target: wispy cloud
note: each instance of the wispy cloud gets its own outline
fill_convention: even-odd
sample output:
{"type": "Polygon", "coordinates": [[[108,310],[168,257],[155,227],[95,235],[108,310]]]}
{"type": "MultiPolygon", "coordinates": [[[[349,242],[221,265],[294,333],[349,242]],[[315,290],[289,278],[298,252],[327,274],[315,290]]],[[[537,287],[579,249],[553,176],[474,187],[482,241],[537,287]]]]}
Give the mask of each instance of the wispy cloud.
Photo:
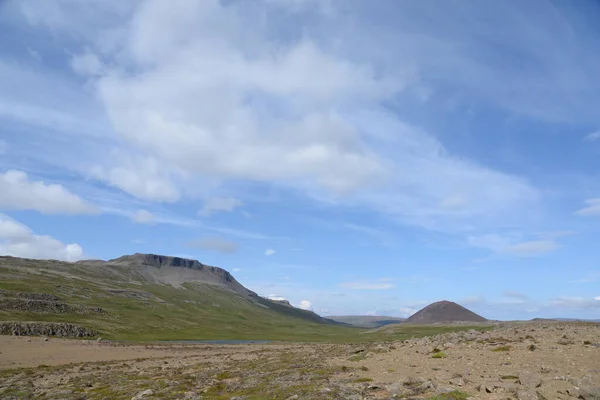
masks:
{"type": "Polygon", "coordinates": [[[515,291],[510,290],[506,290],[503,292],[503,296],[516,299],[525,300],[529,298],[528,296],[522,293],[515,291]]]}
{"type": "MultiPolygon", "coordinates": [[[[86,44],[74,51],[71,63],[75,73],[85,75],[93,97],[76,103],[107,112],[114,140],[111,144],[128,143],[129,151],[95,159],[92,176],[135,197],[161,202],[176,202],[188,195],[189,182],[201,178],[214,183],[251,181],[298,189],[309,198],[358,206],[391,216],[400,222],[445,231],[459,231],[474,224],[491,225],[510,220],[521,222],[539,201],[538,189],[523,178],[476,163],[448,150],[435,133],[411,124],[382,105],[392,99],[413,99],[415,92],[443,92],[446,87],[462,87],[463,92],[450,95],[457,99],[472,96],[515,108],[515,91],[521,94],[519,112],[539,113],[527,107],[541,104],[551,96],[530,97],[541,82],[547,94],[547,82],[557,82],[555,98],[565,99],[560,90],[571,82],[554,75],[555,60],[542,53],[536,61],[551,79],[542,79],[541,74],[525,77],[535,85],[526,89],[515,85],[517,71],[483,57],[490,45],[478,35],[467,34],[480,28],[456,9],[443,7],[449,18],[461,21],[459,30],[445,32],[437,8],[419,4],[417,9],[395,2],[389,12],[407,24],[393,24],[391,31],[368,24],[367,14],[384,11],[357,3],[342,13],[333,2],[328,12],[316,7],[309,9],[316,23],[327,27],[328,33],[317,30],[292,41],[279,37],[249,16],[283,6],[283,2],[182,4],[174,17],[161,1],[149,1],[144,5],[95,2],[90,6],[95,12],[57,3],[42,9],[26,1],[19,7],[33,27],[79,36],[86,44]],[[415,35],[410,26],[418,21],[431,29],[427,35],[415,35]],[[167,14],[176,19],[157,34],[153,29],[167,14]],[[402,57],[384,50],[393,39],[402,57]],[[105,37],[111,37],[109,52],[106,47],[105,37]],[[123,58],[106,56],[117,51],[123,58]],[[323,79],[315,85],[315,72],[323,79]],[[355,32],[354,24],[367,34],[355,32]],[[469,45],[455,47],[456,41],[469,45]],[[254,58],[245,57],[251,49],[254,58]],[[334,37],[346,39],[332,43],[334,37]]],[[[474,7],[468,13],[489,17],[506,36],[506,46],[526,55],[522,46],[539,49],[539,36],[530,34],[529,25],[520,27],[519,41],[508,40],[516,33],[505,30],[503,22],[514,13],[528,12],[534,23],[545,24],[531,8],[498,7],[493,15],[484,7],[474,7]]],[[[78,132],[80,120],[52,124],[60,132],[78,132]]],[[[202,215],[239,206],[237,200],[200,210],[202,215]]],[[[67,118],[71,110],[54,110],[54,100],[36,106],[67,118]]],[[[285,12],[281,24],[299,24],[285,12]]],[[[557,115],[552,101],[543,114],[557,115]]],[[[50,120],[26,115],[21,120],[50,120]]],[[[363,233],[377,234],[371,227],[363,233]]],[[[51,89],[50,82],[38,86],[51,89]]],[[[86,116],[87,109],[75,114],[86,116]]]]}
{"type": "Polygon", "coordinates": [[[143,209],[137,211],[133,217],[133,221],[140,224],[150,224],[154,222],[154,215],[148,211],[143,209]]]}
{"type": "Polygon", "coordinates": [[[575,297],[567,296],[563,296],[552,299],[550,302],[551,305],[570,308],[600,308],[600,304],[596,298],[587,298],[579,296],[573,296],[575,297]]]}
{"type": "Polygon", "coordinates": [[[195,240],[191,241],[186,244],[188,247],[201,249],[206,250],[211,250],[216,251],[221,253],[230,254],[237,252],[238,248],[238,244],[236,243],[220,237],[205,237],[195,240]]]}
{"type": "Polygon", "coordinates": [[[470,236],[467,241],[470,246],[484,248],[488,249],[498,254],[510,255],[518,257],[531,257],[544,255],[554,251],[561,246],[554,240],[521,240],[522,235],[513,236],[509,235],[487,234],[478,236],[470,236]]]}
{"type": "Polygon", "coordinates": [[[593,283],[599,281],[600,281],[600,271],[598,272],[591,273],[582,278],[578,279],[571,280],[570,283],[593,283]]]}
{"type": "Polygon", "coordinates": [[[382,278],[377,280],[364,280],[340,283],[340,287],[347,289],[356,290],[385,290],[394,288],[396,286],[390,282],[389,278],[382,278]]]}
{"type": "Polygon", "coordinates": [[[219,212],[230,212],[242,206],[243,204],[240,200],[233,198],[229,197],[225,198],[218,197],[214,197],[206,200],[204,205],[202,209],[198,212],[198,215],[207,217],[219,212]]]}
{"type": "Polygon", "coordinates": [[[596,198],[592,199],[585,200],[585,204],[587,204],[587,206],[575,212],[575,215],[579,216],[586,217],[600,216],[600,198],[596,198]]]}
{"type": "Polygon", "coordinates": [[[585,136],[584,140],[590,142],[600,140],[600,130],[598,130],[585,136]]]}

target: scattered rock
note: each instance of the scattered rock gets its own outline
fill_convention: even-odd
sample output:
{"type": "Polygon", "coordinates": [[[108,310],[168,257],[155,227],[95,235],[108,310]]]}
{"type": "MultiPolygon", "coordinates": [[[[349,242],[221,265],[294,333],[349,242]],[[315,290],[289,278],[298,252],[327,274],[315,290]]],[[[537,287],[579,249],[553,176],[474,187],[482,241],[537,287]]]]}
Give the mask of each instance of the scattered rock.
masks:
{"type": "Polygon", "coordinates": [[[39,336],[74,337],[93,337],[98,334],[93,330],[67,323],[37,322],[0,322],[0,335],[27,336],[39,336]]]}
{"type": "Polygon", "coordinates": [[[584,400],[600,400],[600,386],[583,386],[579,388],[579,397],[584,400]]]}
{"type": "Polygon", "coordinates": [[[148,389],[141,392],[140,392],[131,399],[132,400],[137,400],[142,399],[146,397],[154,395],[154,390],[150,389],[148,389]]]}
{"type": "Polygon", "coordinates": [[[285,399],[287,400],[295,400],[299,399],[299,395],[295,394],[287,398],[285,399]]]}

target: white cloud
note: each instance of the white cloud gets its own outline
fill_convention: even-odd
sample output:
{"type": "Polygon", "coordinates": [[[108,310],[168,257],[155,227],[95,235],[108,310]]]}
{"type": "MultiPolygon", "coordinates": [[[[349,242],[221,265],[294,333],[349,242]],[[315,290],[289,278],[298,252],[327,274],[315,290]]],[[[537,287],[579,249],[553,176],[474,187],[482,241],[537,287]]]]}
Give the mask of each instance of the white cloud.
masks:
{"type": "Polygon", "coordinates": [[[284,297],[276,294],[271,294],[267,296],[269,299],[277,301],[286,301],[288,300],[284,297]]]}
{"type": "Polygon", "coordinates": [[[595,198],[593,199],[589,199],[584,202],[588,205],[585,207],[575,212],[575,215],[586,217],[591,216],[600,216],[600,198],[595,198]]]}
{"type": "Polygon", "coordinates": [[[264,254],[266,255],[264,256],[271,256],[277,253],[276,252],[276,251],[272,249],[267,249],[264,254]]]}
{"type": "Polygon", "coordinates": [[[298,308],[305,310],[312,310],[312,302],[311,302],[307,300],[303,300],[299,303],[298,308]]]}
{"type": "MultiPolygon", "coordinates": [[[[379,107],[379,103],[399,94],[416,81],[417,74],[412,63],[376,71],[372,64],[333,51],[326,38],[308,35],[302,40],[280,42],[267,27],[258,26],[241,11],[250,6],[234,3],[224,6],[215,1],[178,3],[177,13],[160,1],[149,1],[135,10],[132,19],[122,19],[125,36],[115,39],[123,58],[113,60],[113,66],[94,81],[98,94],[118,135],[148,156],[161,169],[185,171],[189,176],[221,179],[265,181],[302,187],[308,195],[322,196],[321,188],[338,194],[380,185],[383,190],[366,192],[351,201],[395,215],[401,220],[438,229],[464,224],[461,220],[501,218],[536,200],[537,191],[523,181],[450,155],[432,135],[408,125],[379,107]],[[163,28],[159,34],[153,29],[159,22],[163,28]],[[137,74],[124,73],[133,69],[137,74]]],[[[181,196],[171,173],[158,173],[153,166],[111,166],[98,166],[94,172],[98,178],[135,196],[156,201],[176,201],[181,196]]],[[[84,55],[93,74],[97,73],[102,52],[91,43],[84,55]]]]}
{"type": "Polygon", "coordinates": [[[154,215],[148,211],[143,209],[141,209],[137,211],[133,217],[133,221],[140,224],[150,224],[154,222],[155,220],[154,215]]]}
{"type": "Polygon", "coordinates": [[[28,227],[3,214],[0,214],[0,254],[18,257],[41,259],[54,259],[68,261],[76,261],[83,258],[83,248],[77,243],[65,244],[50,236],[34,234],[28,227]]]}
{"type": "Polygon", "coordinates": [[[595,299],[593,300],[600,301],[600,296],[597,296],[593,298],[595,299]]]}
{"type": "MultiPolygon", "coordinates": [[[[237,2],[183,1],[171,6],[157,0],[140,3],[94,1],[87,10],[64,2],[42,7],[25,2],[26,16],[33,25],[65,30],[89,43],[84,56],[90,60],[91,84],[116,130],[117,142],[154,159],[161,168],[182,170],[190,177],[234,181],[252,180],[302,188],[308,196],[368,207],[392,215],[404,222],[446,231],[470,229],[473,225],[526,224],[540,197],[537,189],[524,179],[466,160],[463,154],[453,154],[441,143],[445,133],[412,127],[380,105],[393,98],[404,112],[403,102],[417,91],[431,93],[421,101],[442,101],[444,109],[476,104],[490,105],[533,118],[567,120],[596,120],[597,83],[581,70],[581,65],[596,65],[597,55],[581,49],[589,41],[570,40],[568,24],[548,25],[553,7],[478,6],[469,8],[441,6],[443,11],[421,2],[418,6],[395,5],[391,20],[404,22],[388,26],[365,17],[381,10],[355,2],[340,14],[332,1],[326,10],[300,1],[237,2]],[[530,68],[517,68],[489,54],[491,33],[510,54],[522,54],[530,68]],[[289,19],[291,10],[309,13],[314,24],[305,25],[302,18],[289,19]],[[274,11],[280,17],[271,24],[255,23],[274,11]],[[290,37],[280,38],[278,23],[289,25],[290,37]],[[487,19],[486,34],[480,36],[476,21],[487,19]],[[510,19],[519,22],[508,31],[503,21],[510,19]],[[336,199],[330,193],[359,194],[336,199]],[[526,25],[513,15],[526,15],[526,25]],[[535,32],[553,32],[542,36],[535,32]]],[[[138,174],[135,167],[101,165],[103,181],[139,197],[161,201],[178,201],[186,187],[170,173],[138,174]]],[[[418,109],[440,111],[440,103],[418,109]]]]}
{"type": "Polygon", "coordinates": [[[219,212],[230,212],[244,204],[241,201],[237,199],[229,197],[225,198],[214,197],[206,200],[204,206],[198,213],[199,215],[204,216],[209,216],[219,212]]]}
{"type": "Polygon", "coordinates": [[[43,181],[34,182],[29,180],[28,176],[25,172],[13,170],[9,170],[3,174],[0,172],[0,209],[31,210],[36,210],[45,214],[88,214],[97,212],[97,209],[78,196],[72,193],[62,186],[58,184],[48,184],[43,181]]]}
{"type": "MultiPolygon", "coordinates": [[[[140,3],[96,1],[84,9],[70,2],[41,7],[26,1],[21,7],[31,24],[66,32],[82,39],[87,50],[72,61],[77,71],[90,73],[90,85],[107,113],[119,144],[141,154],[152,165],[130,165],[125,161],[108,160],[94,170],[95,177],[132,195],[149,200],[173,202],[185,195],[185,178],[236,182],[248,180],[298,188],[311,197],[362,206],[392,215],[401,221],[440,230],[458,230],[498,222],[523,221],[538,200],[538,191],[525,180],[464,159],[461,154],[450,154],[434,133],[410,125],[381,105],[411,97],[415,91],[435,92],[436,83],[443,88],[454,79],[467,89],[452,98],[491,97],[501,93],[509,108],[514,106],[514,91],[528,97],[533,89],[516,86],[514,72],[494,63],[490,65],[466,50],[488,51],[489,46],[476,35],[464,35],[462,28],[451,35],[440,31],[439,15],[425,6],[398,15],[409,20],[389,31],[367,23],[359,3],[338,14],[334,5],[306,7],[311,3],[277,1],[259,2],[179,1],[176,6],[157,0],[140,3]],[[281,38],[277,24],[293,24],[303,35],[281,38]],[[431,29],[430,34],[417,35],[408,27],[415,18],[431,29]],[[311,14],[316,24],[308,26],[289,14],[290,10],[311,14]],[[287,10],[270,24],[255,23],[274,9],[287,10]],[[387,40],[397,41],[398,52],[381,51],[391,47],[387,40]],[[470,44],[456,48],[457,42],[470,44]],[[334,197],[344,192],[348,197],[334,197]]],[[[544,53],[540,57],[552,71],[557,62],[544,53]]],[[[446,14],[464,22],[462,13],[450,8],[446,14]]],[[[559,79],[545,80],[537,75],[528,78],[533,82],[563,81],[559,79]]],[[[497,16],[518,11],[509,7],[498,10],[497,16]]],[[[497,28],[504,29],[503,18],[496,17],[497,28]]],[[[537,46],[537,36],[524,35],[537,46]]],[[[488,14],[483,7],[471,12],[488,14]]],[[[522,45],[508,40],[510,47],[522,45]]]]}
{"type": "Polygon", "coordinates": [[[188,242],[187,245],[189,247],[215,251],[226,254],[232,254],[238,251],[238,244],[220,237],[206,237],[200,239],[188,242]]]}
{"type": "Polygon", "coordinates": [[[591,133],[584,138],[585,141],[595,141],[600,140],[600,130],[597,131],[592,133],[591,133]]]}
{"type": "Polygon", "coordinates": [[[102,73],[104,68],[102,63],[97,55],[88,50],[80,54],[72,56],[70,64],[73,70],[77,73],[84,76],[96,76],[102,73]]]}
{"type": "Polygon", "coordinates": [[[374,281],[364,281],[344,282],[340,284],[340,286],[347,289],[358,290],[384,290],[391,289],[395,287],[395,285],[391,283],[386,279],[381,279],[374,281]]]}
{"type": "Polygon", "coordinates": [[[468,237],[467,241],[470,246],[484,248],[488,249],[499,254],[511,255],[519,257],[530,257],[543,255],[551,252],[561,247],[558,243],[552,240],[544,240],[522,241],[520,235],[516,235],[512,236],[508,235],[504,236],[496,234],[485,234],[487,235],[473,236],[468,237]]]}
{"type": "Polygon", "coordinates": [[[179,190],[172,181],[168,169],[153,157],[130,157],[122,155],[117,152],[115,158],[118,166],[105,167],[97,165],[93,168],[91,172],[94,177],[129,194],[142,199],[160,202],[174,202],[180,199],[181,195],[179,190]]]}

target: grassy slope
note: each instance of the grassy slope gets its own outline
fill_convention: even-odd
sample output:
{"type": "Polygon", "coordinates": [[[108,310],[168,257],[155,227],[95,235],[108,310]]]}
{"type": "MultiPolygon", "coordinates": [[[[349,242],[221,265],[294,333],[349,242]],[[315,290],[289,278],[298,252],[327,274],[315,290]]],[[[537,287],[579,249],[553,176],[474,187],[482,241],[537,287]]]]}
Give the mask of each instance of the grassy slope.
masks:
{"type": "MultiPolygon", "coordinates": [[[[34,267],[38,274],[18,272],[2,267],[6,260],[0,258],[0,289],[28,292],[39,292],[55,294],[66,303],[101,307],[107,311],[107,315],[49,314],[14,311],[0,311],[0,320],[70,322],[98,330],[105,339],[150,341],[155,340],[249,339],[258,340],[313,341],[344,342],[388,340],[396,340],[433,333],[425,327],[407,327],[403,330],[399,330],[365,333],[365,329],[315,323],[267,309],[212,285],[187,284],[185,289],[177,289],[170,286],[146,283],[141,285],[127,283],[126,279],[116,280],[114,276],[107,275],[100,270],[68,265],[70,276],[56,275],[52,269],[63,268],[68,264],[22,260],[24,266],[34,267]],[[113,295],[107,292],[107,287],[113,289],[125,289],[142,290],[153,294],[157,299],[140,300],[113,295]]],[[[443,327],[434,327],[434,331],[447,330],[443,327]]],[[[120,272],[126,276],[128,272],[124,267],[120,272]]],[[[453,327],[452,331],[469,327],[453,327]]]]}

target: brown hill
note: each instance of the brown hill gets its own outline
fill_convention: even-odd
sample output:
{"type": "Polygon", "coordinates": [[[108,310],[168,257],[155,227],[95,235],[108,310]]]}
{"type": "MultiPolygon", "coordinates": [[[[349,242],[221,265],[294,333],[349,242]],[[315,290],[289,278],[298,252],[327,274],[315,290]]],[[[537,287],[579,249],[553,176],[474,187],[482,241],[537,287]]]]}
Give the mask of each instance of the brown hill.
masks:
{"type": "Polygon", "coordinates": [[[440,301],[431,304],[417,312],[408,318],[404,323],[421,324],[430,324],[448,322],[484,322],[488,320],[456,303],[448,301],[440,301]]]}

